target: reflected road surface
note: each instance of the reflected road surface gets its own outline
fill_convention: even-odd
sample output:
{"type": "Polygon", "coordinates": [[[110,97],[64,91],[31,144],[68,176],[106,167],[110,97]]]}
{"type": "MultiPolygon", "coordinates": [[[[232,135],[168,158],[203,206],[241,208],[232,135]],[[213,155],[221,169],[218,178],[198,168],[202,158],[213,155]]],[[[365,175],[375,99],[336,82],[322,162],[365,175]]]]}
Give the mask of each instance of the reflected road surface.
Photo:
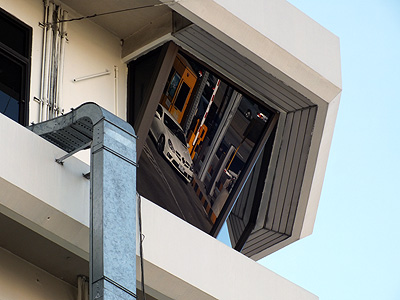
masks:
{"type": "Polygon", "coordinates": [[[208,233],[212,226],[201,203],[190,184],[185,181],[178,173],[157,151],[153,141],[148,135],[139,162],[137,185],[137,189],[139,194],[191,224],[208,233]]]}

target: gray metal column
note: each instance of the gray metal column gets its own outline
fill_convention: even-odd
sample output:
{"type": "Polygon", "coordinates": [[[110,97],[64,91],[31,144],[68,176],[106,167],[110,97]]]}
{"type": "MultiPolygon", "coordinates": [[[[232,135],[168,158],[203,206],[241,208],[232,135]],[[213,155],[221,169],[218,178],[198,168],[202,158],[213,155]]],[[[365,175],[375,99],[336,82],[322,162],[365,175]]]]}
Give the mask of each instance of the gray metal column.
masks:
{"type": "MultiPolygon", "coordinates": [[[[90,300],[129,300],[136,299],[136,139],[133,128],[127,123],[94,103],[86,103],[67,114],[48,121],[30,126],[29,129],[71,154],[87,145],[92,141],[91,148],[91,193],[90,254],[90,300]]],[[[68,157],[68,155],[56,160],[59,164],[68,157]]]]}
{"type": "Polygon", "coordinates": [[[242,94],[241,94],[236,91],[234,91],[231,97],[225,112],[223,116],[217,131],[210,145],[210,150],[207,154],[204,160],[201,168],[198,175],[201,181],[205,181],[207,171],[212,161],[213,157],[217,151],[219,145],[223,139],[230,124],[239,106],[240,102],[242,98],[242,94]]]}
{"type": "Polygon", "coordinates": [[[131,135],[106,119],[103,119],[93,126],[93,142],[91,150],[91,203],[92,207],[91,242],[91,299],[118,300],[124,299],[128,300],[136,298],[136,217],[136,144],[131,135]]]}

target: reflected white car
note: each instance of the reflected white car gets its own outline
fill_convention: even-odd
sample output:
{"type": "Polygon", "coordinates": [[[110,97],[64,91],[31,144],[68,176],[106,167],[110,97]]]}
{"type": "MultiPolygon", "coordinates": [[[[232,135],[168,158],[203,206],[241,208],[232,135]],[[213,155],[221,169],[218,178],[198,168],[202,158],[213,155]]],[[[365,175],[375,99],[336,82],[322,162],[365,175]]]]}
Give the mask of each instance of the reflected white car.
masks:
{"type": "Polygon", "coordinates": [[[189,153],[187,144],[184,133],[181,127],[169,112],[164,107],[159,104],[152,122],[150,129],[150,133],[156,142],[158,152],[163,155],[178,172],[184,177],[187,182],[191,182],[193,177],[193,163],[189,153]]]}

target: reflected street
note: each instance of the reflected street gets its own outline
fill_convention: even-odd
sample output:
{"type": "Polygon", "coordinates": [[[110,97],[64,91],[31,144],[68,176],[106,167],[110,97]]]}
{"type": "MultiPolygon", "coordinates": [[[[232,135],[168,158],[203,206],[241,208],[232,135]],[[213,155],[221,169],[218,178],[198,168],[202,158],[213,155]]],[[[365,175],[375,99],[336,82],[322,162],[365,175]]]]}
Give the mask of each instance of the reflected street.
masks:
{"type": "Polygon", "coordinates": [[[213,225],[208,220],[206,212],[190,184],[187,183],[168,163],[157,151],[153,141],[148,135],[139,162],[137,188],[139,193],[153,202],[193,225],[208,233],[213,225]]]}

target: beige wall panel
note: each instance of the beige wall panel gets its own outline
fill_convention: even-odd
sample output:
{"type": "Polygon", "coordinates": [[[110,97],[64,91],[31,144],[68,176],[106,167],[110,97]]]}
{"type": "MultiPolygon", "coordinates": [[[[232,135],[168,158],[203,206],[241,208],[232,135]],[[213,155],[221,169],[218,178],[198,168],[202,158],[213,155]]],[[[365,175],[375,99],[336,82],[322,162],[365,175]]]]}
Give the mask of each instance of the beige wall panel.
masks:
{"type": "Polygon", "coordinates": [[[77,292],[76,288],[72,286],[27,262],[0,247],[0,300],[7,300],[75,300],[77,292]]]}
{"type": "MultiPolygon", "coordinates": [[[[62,91],[62,107],[67,113],[72,107],[76,107],[85,102],[92,101],[97,103],[111,112],[126,120],[126,98],[127,68],[121,59],[121,41],[115,36],[89,20],[68,22],[67,27],[68,40],[65,47],[64,73],[62,91]],[[74,83],[73,79],[103,72],[108,69],[111,74],[74,83]],[[115,67],[117,71],[117,81],[115,77],[115,67]]],[[[34,101],[34,97],[40,98],[40,86],[42,54],[43,29],[38,23],[43,23],[44,13],[43,1],[39,0],[0,0],[0,7],[31,27],[33,31],[32,54],[29,118],[29,122],[38,122],[39,104],[34,101]]],[[[80,16],[70,8],[61,4],[64,9],[68,11],[69,19],[80,16]]]]}
{"type": "MultiPolygon", "coordinates": [[[[68,112],[71,107],[76,107],[85,102],[95,102],[106,109],[124,119],[126,119],[126,97],[127,69],[126,64],[121,61],[121,45],[120,40],[116,37],[90,21],[84,20],[82,21],[75,21],[68,23],[68,42],[66,43],[64,68],[63,93],[63,98],[64,108],[68,112]],[[111,74],[74,82],[74,79],[105,72],[107,69],[111,74]],[[116,86],[114,67],[118,68],[117,77],[118,84],[116,86]],[[116,110],[115,97],[118,97],[118,107],[116,110]]],[[[74,13],[70,13],[70,18],[74,17],[74,13]]]]}

